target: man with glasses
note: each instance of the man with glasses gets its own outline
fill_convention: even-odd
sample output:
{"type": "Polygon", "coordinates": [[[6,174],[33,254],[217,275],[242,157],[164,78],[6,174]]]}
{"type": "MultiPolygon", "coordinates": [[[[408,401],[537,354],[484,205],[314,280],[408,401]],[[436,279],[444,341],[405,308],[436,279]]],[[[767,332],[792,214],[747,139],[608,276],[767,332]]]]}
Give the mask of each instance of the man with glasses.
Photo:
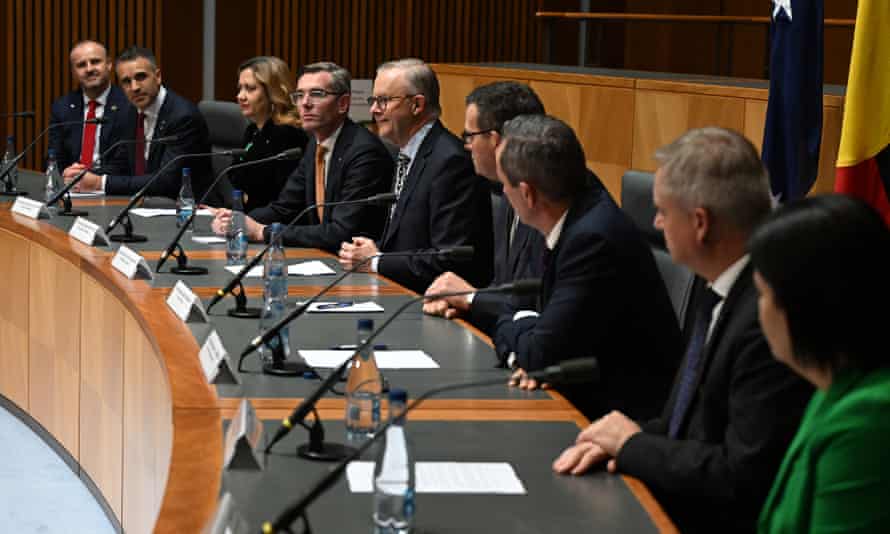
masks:
{"type": "Polygon", "coordinates": [[[440,113],[438,80],[430,67],[418,59],[405,59],[382,64],[378,69],[370,102],[371,111],[382,137],[400,147],[393,191],[399,199],[389,212],[383,238],[378,242],[360,236],[343,243],[339,255],[343,268],[350,268],[380,252],[418,252],[414,255],[392,255],[375,258],[367,264],[368,270],[382,274],[417,292],[423,292],[437,276],[450,270],[477,287],[486,286],[490,280],[492,269],[492,228],[490,190],[488,184],[474,173],[472,163],[460,140],[445,129],[438,119],[440,113]],[[441,257],[423,252],[457,246],[473,246],[474,256],[469,260],[441,257]]]}
{"type": "MultiPolygon", "coordinates": [[[[502,81],[481,86],[473,90],[465,99],[466,106],[463,139],[465,148],[470,154],[477,174],[490,180],[496,200],[493,214],[494,252],[494,277],[491,284],[497,285],[525,278],[539,278],[543,271],[542,252],[544,248],[544,238],[539,232],[519,221],[509,202],[504,199],[496,173],[495,150],[502,140],[501,129],[506,121],[519,115],[544,114],[544,108],[539,98],[529,86],[512,81],[502,81]]],[[[449,318],[465,316],[477,327],[491,336],[496,318],[512,305],[518,309],[534,308],[537,296],[532,295],[517,303],[518,297],[488,293],[481,293],[427,302],[423,305],[424,312],[449,318]]],[[[428,294],[445,292],[472,291],[474,287],[454,273],[448,272],[438,277],[427,290],[428,294]]]]}
{"type": "MultiPolygon", "coordinates": [[[[289,223],[301,210],[313,204],[357,200],[390,190],[394,167],[391,155],[381,141],[364,127],[353,122],[348,117],[351,95],[350,91],[351,75],[345,68],[330,62],[319,62],[304,66],[297,80],[297,89],[291,96],[300,113],[303,129],[312,136],[298,167],[289,177],[277,200],[266,206],[254,209],[245,217],[249,240],[269,242],[269,224],[275,222],[289,223]]],[[[330,251],[338,250],[341,242],[359,234],[376,240],[382,233],[387,208],[372,204],[314,208],[296,225],[286,230],[283,235],[284,245],[318,248],[330,251]]],[[[214,232],[224,233],[231,220],[230,210],[218,210],[213,223],[214,232]]]]}

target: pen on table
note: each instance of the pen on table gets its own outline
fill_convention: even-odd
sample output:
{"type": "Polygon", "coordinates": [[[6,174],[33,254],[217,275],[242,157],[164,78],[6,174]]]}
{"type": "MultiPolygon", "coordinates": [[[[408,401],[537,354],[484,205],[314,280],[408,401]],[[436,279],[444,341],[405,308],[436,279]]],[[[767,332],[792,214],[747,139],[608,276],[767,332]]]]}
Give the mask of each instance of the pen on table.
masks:
{"type": "MultiPolygon", "coordinates": [[[[355,350],[359,347],[355,344],[343,344],[341,345],[335,345],[330,347],[330,350],[355,350]]],[[[384,344],[376,344],[372,346],[374,350],[389,350],[388,345],[384,344]]]]}
{"type": "Polygon", "coordinates": [[[332,302],[330,303],[321,303],[316,306],[316,310],[322,310],[343,308],[352,306],[355,303],[351,302],[332,302]]]}

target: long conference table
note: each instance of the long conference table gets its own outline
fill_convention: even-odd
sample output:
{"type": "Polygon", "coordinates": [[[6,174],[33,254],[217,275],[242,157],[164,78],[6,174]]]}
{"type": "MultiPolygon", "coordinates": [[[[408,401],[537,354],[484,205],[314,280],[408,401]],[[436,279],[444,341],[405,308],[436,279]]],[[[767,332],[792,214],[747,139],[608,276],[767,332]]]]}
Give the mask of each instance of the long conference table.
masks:
{"type": "MultiPolygon", "coordinates": [[[[267,455],[260,454],[262,469],[223,469],[224,430],[243,398],[249,399],[264,427],[262,442],[268,440],[283,417],[320,385],[316,379],[262,375],[256,354],[247,358],[237,385],[208,385],[198,358],[199,349],[213,330],[234,359],[258,332],[258,320],[230,318],[231,296],[211,310],[209,322],[182,322],[165,303],[176,281],[183,280],[205,303],[227,280],[224,245],[201,245],[187,233],[182,242],[192,264],[208,267],[209,275],[179,276],[170,273],[172,258],[152,280],[130,280],[110,265],[118,246],[88,246],[67,235],[74,218],[55,215],[39,221],[11,213],[11,198],[0,198],[0,272],[5,296],[0,316],[0,403],[41,435],[84,481],[117,529],[129,532],[200,532],[213,515],[222,494],[228,493],[253,532],[306,492],[331,465],[298,458],[296,448],[307,440],[306,431],[297,427],[267,455]]],[[[497,367],[489,338],[465,323],[424,316],[418,303],[396,319],[378,340],[391,348],[424,350],[441,366],[434,370],[385,370],[386,381],[414,396],[443,383],[503,377],[505,386],[461,390],[429,401],[410,414],[407,428],[416,461],[510,462],[527,491],[525,495],[420,494],[417,498],[417,532],[676,532],[676,528],[640,481],[599,471],[580,477],[553,475],[549,464],[588,421],[554,391],[523,392],[506,386],[507,372],[497,367]]],[[[307,314],[294,321],[289,332],[293,352],[355,342],[355,319],[367,316],[379,324],[415,294],[376,274],[351,274],[327,295],[330,300],[375,301],[385,311],[368,314],[307,314]]],[[[307,510],[316,532],[370,532],[372,494],[351,492],[342,479],[307,510]]],[[[147,235],[147,242],[130,244],[152,267],[175,232],[174,217],[132,217],[136,233],[147,235]]],[[[327,393],[317,406],[330,442],[345,441],[343,397],[327,393]]],[[[103,226],[127,203],[124,198],[75,199],[75,208],[88,210],[86,218],[103,226]]],[[[289,277],[289,306],[316,293],[331,280],[327,276],[289,277]]],[[[314,258],[342,273],[333,255],[319,250],[286,249],[290,264],[314,258]]],[[[42,198],[42,175],[22,171],[19,186],[34,198],[42,198]]],[[[261,304],[261,279],[245,279],[249,306],[261,304]]],[[[209,234],[209,218],[197,217],[195,235],[209,234]]],[[[173,206],[169,200],[149,199],[145,205],[173,206]]]]}

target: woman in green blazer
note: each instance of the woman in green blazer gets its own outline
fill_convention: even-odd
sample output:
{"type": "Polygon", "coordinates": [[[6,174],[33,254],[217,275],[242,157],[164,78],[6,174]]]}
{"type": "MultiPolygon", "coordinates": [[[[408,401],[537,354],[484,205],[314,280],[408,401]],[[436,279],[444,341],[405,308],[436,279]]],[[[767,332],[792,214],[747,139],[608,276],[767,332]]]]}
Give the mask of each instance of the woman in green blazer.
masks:
{"type": "Polygon", "coordinates": [[[860,201],[838,194],[805,199],[781,208],[751,237],[750,250],[759,296],[760,323],[775,357],[818,387],[806,411],[797,434],[785,456],[759,519],[759,533],[890,533],[890,349],[886,346],[890,299],[890,231],[877,213],[860,201]]]}

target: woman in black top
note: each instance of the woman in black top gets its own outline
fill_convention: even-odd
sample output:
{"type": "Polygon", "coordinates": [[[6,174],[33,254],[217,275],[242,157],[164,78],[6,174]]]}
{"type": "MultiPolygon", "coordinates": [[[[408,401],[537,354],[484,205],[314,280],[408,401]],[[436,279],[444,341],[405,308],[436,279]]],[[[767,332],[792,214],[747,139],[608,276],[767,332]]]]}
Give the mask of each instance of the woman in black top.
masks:
{"type": "MultiPolygon", "coordinates": [[[[250,122],[244,134],[244,148],[248,150],[246,155],[236,159],[235,163],[253,161],[275,155],[287,149],[296,147],[305,148],[309,137],[299,126],[299,118],[297,110],[290,100],[290,95],[294,90],[293,76],[285,62],[277,57],[259,56],[240,64],[237,100],[242,113],[250,122]]],[[[268,204],[277,199],[289,176],[299,163],[299,159],[271,162],[235,171],[229,176],[233,187],[244,192],[245,212],[268,204]]]]}

